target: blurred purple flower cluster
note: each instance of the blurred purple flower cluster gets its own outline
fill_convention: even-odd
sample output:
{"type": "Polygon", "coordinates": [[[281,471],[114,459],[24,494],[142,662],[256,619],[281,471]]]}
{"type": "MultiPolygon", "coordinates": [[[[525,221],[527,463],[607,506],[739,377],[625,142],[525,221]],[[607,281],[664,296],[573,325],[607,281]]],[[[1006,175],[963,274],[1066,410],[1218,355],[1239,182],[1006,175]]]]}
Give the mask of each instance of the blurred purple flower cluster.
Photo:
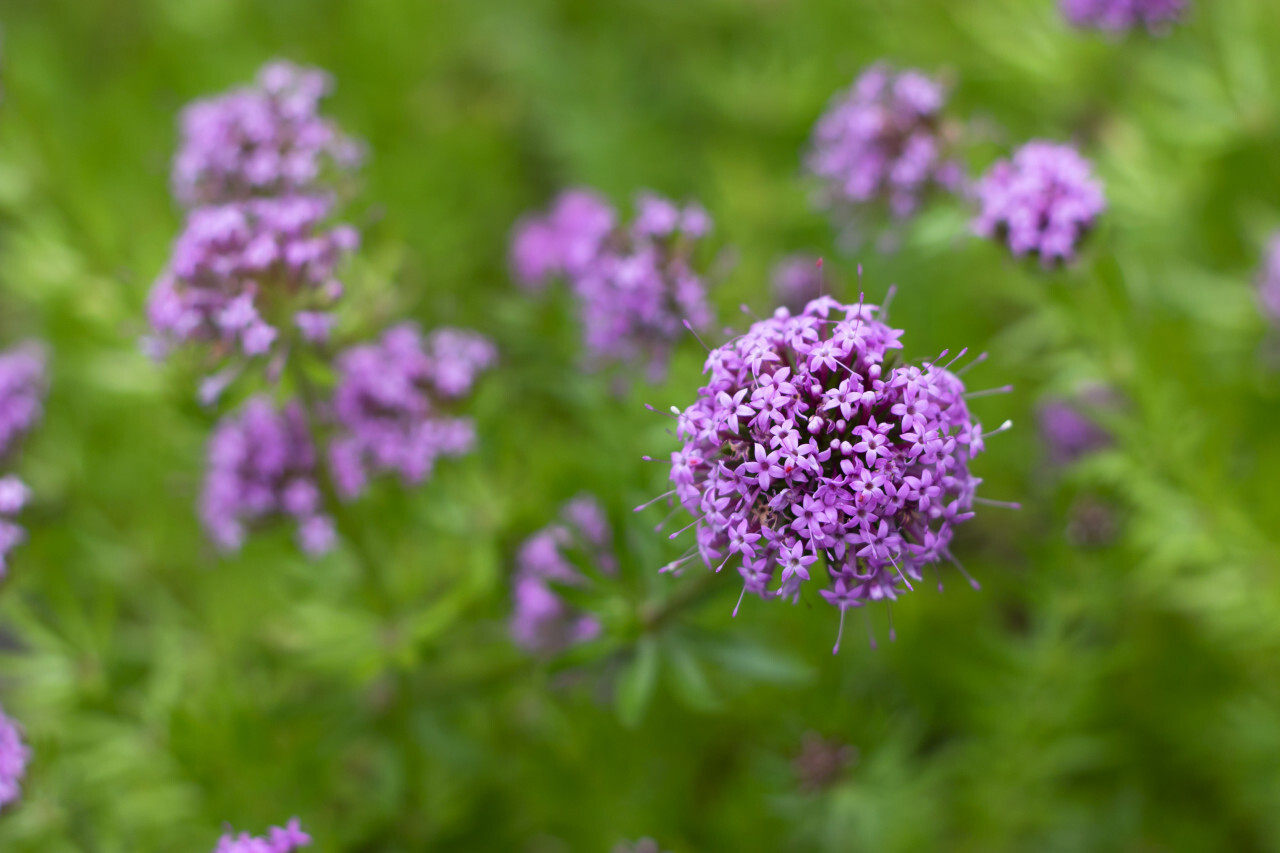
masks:
{"type": "Polygon", "coordinates": [[[22,740],[20,731],[16,723],[0,710],[0,808],[17,800],[21,794],[20,784],[25,774],[26,768],[31,756],[30,750],[22,740]]]}
{"type": "Polygon", "coordinates": [[[320,102],[332,90],[332,78],[324,72],[278,60],[262,68],[254,85],[190,104],[180,117],[181,146],[173,164],[172,179],[173,193],[184,206],[215,205],[261,195],[284,196],[315,191],[328,168],[353,169],[362,159],[361,145],[340,132],[335,123],[319,115],[320,102]]]}
{"type": "MultiPolygon", "coordinates": [[[[0,462],[9,463],[22,439],[41,418],[47,386],[47,358],[43,346],[27,342],[0,354],[0,462]]],[[[7,555],[25,539],[26,531],[12,520],[30,500],[30,490],[17,475],[0,475],[0,578],[7,572],[7,555]]]]}
{"type": "Polygon", "coordinates": [[[1280,233],[1276,233],[1270,240],[1257,281],[1257,294],[1261,308],[1266,318],[1273,324],[1280,325],[1280,233]]]}
{"type": "Polygon", "coordinates": [[[1106,207],[1102,186],[1093,174],[1091,165],[1072,146],[1033,140],[1020,148],[1011,159],[998,161],[978,183],[975,191],[981,210],[972,227],[978,235],[1004,242],[1016,257],[1036,255],[1045,267],[1073,260],[1081,243],[1106,207]]]}
{"type": "Polygon", "coordinates": [[[672,347],[684,331],[684,323],[703,329],[713,320],[703,279],[695,270],[692,261],[700,240],[711,231],[711,219],[703,208],[693,204],[682,207],[660,196],[644,192],[637,197],[635,219],[626,227],[619,227],[617,213],[602,199],[586,189],[563,192],[545,215],[525,217],[516,227],[510,251],[515,278],[525,289],[540,290],[552,276],[567,279],[577,302],[589,361],[599,365],[623,362],[643,362],[652,381],[663,377],[672,347]]]}
{"type": "Polygon", "coordinates": [[[1068,465],[1092,453],[1105,449],[1115,443],[1112,434],[1097,421],[1093,413],[1102,410],[1116,408],[1119,399],[1110,388],[1100,385],[1091,385],[1071,397],[1050,397],[1040,404],[1038,415],[1041,436],[1048,451],[1051,462],[1056,465],[1068,465]]]}
{"type": "Polygon", "coordinates": [[[895,218],[906,219],[918,210],[925,196],[935,188],[953,193],[963,184],[963,170],[949,153],[941,118],[947,95],[941,83],[917,70],[896,71],[882,63],[866,69],[848,90],[837,94],[815,127],[807,168],[824,183],[826,200],[830,206],[859,208],[873,204],[884,205],[895,218]]]}
{"type": "Polygon", "coordinates": [[[1187,11],[1189,0],[1061,0],[1061,10],[1070,23],[1078,27],[1099,29],[1111,31],[1125,31],[1141,27],[1155,33],[1163,32],[1179,21],[1187,11]]]}
{"type": "Polygon", "coordinates": [[[919,367],[898,361],[901,332],[880,321],[875,305],[843,304],[822,296],[796,315],[783,308],[710,354],[705,365],[710,377],[695,402],[676,417],[683,448],[672,454],[670,475],[676,497],[695,518],[696,547],[667,571],[696,556],[716,572],[735,562],[746,593],[795,601],[821,559],[830,578],[821,596],[843,612],[871,601],[892,600],[921,580],[924,566],[944,559],[956,562],[948,550],[955,526],[971,518],[979,479],[968,471],[971,458],[983,449],[983,428],[969,416],[963,382],[944,365],[925,360],[919,367]]]}
{"type": "Polygon", "coordinates": [[[340,434],[330,444],[330,462],[336,488],[345,499],[355,498],[365,487],[370,471],[397,472],[406,484],[419,484],[428,476],[437,457],[469,453],[474,443],[474,430],[470,419],[447,415],[446,402],[469,393],[479,373],[496,363],[497,351],[487,339],[473,332],[444,328],[424,337],[416,325],[407,322],[389,329],[378,342],[355,346],[340,354],[336,363],[339,374],[331,411],[340,434]]]}
{"type": "Polygon", "coordinates": [[[536,532],[523,543],[517,556],[517,567],[513,582],[513,611],[510,622],[511,636],[519,646],[532,653],[553,653],[573,644],[592,639],[600,633],[601,623],[593,616],[575,611],[557,592],[554,585],[579,586],[586,582],[586,577],[570,559],[575,556],[588,562],[600,571],[611,573],[617,569],[612,549],[612,531],[603,510],[592,496],[582,495],[572,500],[561,510],[561,520],[536,532]]]}
{"type": "Polygon", "coordinates": [[[224,353],[237,349],[250,357],[268,354],[280,337],[280,324],[289,318],[305,340],[323,339],[327,325],[317,316],[336,302],[344,289],[334,275],[339,262],[359,245],[359,234],[349,226],[325,227],[330,203],[313,196],[261,198],[193,210],[175,246],[170,263],[157,281],[147,306],[154,337],[151,342],[152,354],[163,355],[172,345],[193,341],[208,342],[224,353]]]}
{"type": "Polygon", "coordinates": [[[425,337],[410,323],[390,329],[378,343],[351,346],[330,366],[329,336],[344,288],[337,276],[340,264],[361,242],[354,227],[332,223],[335,173],[359,164],[361,147],[317,111],[332,82],[326,73],[276,61],[262,69],[254,86],[190,105],[182,117],[182,146],[174,162],[173,187],[179,203],[192,207],[167,267],[154,286],[147,308],[153,335],[147,344],[156,356],[179,344],[202,343],[215,358],[231,358],[231,365],[202,381],[199,397],[210,404],[245,371],[246,359],[273,354],[265,376],[278,384],[288,357],[296,397],[280,405],[260,394],[219,424],[211,440],[199,514],[211,538],[222,550],[239,550],[249,528],[279,517],[295,520],[300,547],[310,555],[324,554],[334,546],[337,533],[327,498],[336,490],[343,499],[359,496],[372,472],[394,469],[407,483],[422,483],[438,456],[467,453],[474,441],[471,421],[448,414],[444,407],[469,391],[478,373],[496,361],[494,346],[474,333],[446,328],[425,337]],[[314,386],[304,361],[313,355],[339,376],[333,392],[314,386]]]}
{"type": "Polygon", "coordinates": [[[232,552],[242,546],[248,527],[279,517],[287,517],[297,521],[297,537],[301,548],[310,555],[322,554],[332,547],[335,537],[332,519],[324,512],[322,493],[318,485],[316,451],[302,407],[293,403],[280,410],[266,397],[254,397],[236,413],[221,419],[209,443],[207,472],[200,504],[200,515],[210,537],[219,548],[232,552]]]}
{"type": "Polygon", "coordinates": [[[782,259],[772,268],[770,280],[771,288],[775,303],[785,307],[793,313],[800,313],[808,303],[824,295],[824,272],[822,258],[805,253],[796,253],[782,259]]]}
{"type": "Polygon", "coordinates": [[[237,834],[229,831],[221,837],[213,853],[291,853],[311,844],[312,838],[301,829],[299,821],[294,817],[285,827],[272,827],[267,835],[262,837],[252,836],[245,832],[237,834]]]}

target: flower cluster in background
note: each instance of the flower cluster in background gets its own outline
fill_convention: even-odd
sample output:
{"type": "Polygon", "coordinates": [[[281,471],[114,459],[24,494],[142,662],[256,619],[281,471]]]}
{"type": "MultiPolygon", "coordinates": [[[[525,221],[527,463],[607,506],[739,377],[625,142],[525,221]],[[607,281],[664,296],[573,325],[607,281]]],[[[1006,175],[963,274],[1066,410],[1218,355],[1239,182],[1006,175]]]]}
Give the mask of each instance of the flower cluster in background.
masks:
{"type": "Polygon", "coordinates": [[[405,323],[389,329],[378,342],[351,347],[336,359],[338,378],[331,411],[339,433],[330,446],[330,462],[335,484],[343,498],[353,499],[365,488],[370,472],[396,472],[406,484],[420,484],[430,473],[437,457],[463,455],[471,450],[476,439],[470,419],[447,415],[445,404],[470,392],[479,373],[493,365],[498,354],[490,342],[476,333],[453,329],[438,329],[425,338],[415,324],[405,323]]]}
{"type": "Polygon", "coordinates": [[[1272,236],[1265,253],[1261,269],[1257,278],[1257,293],[1260,306],[1266,319],[1273,325],[1280,325],[1280,232],[1272,236]]]}
{"type": "Polygon", "coordinates": [[[972,227],[979,236],[995,239],[1005,244],[1015,256],[1037,256],[1045,267],[1073,260],[1081,243],[1107,206],[1101,184],[1094,176],[1091,165],[1072,146],[1034,140],[1021,147],[1010,160],[1000,160],[980,179],[975,190],[981,210],[972,227]]]}
{"type": "Polygon", "coordinates": [[[534,533],[520,546],[513,583],[513,610],[510,622],[511,637],[521,648],[534,653],[551,653],[598,636],[601,630],[600,620],[576,610],[557,593],[555,586],[579,586],[587,582],[587,578],[574,563],[576,558],[605,573],[616,571],[616,561],[612,551],[612,532],[604,511],[594,497],[584,495],[571,500],[561,511],[560,520],[534,533]]]}
{"type": "Polygon", "coordinates": [[[252,836],[244,832],[237,834],[229,831],[221,837],[213,853],[291,853],[311,844],[312,838],[301,829],[299,821],[295,818],[289,821],[285,827],[272,827],[266,836],[252,836]]]}
{"type": "Polygon", "coordinates": [[[190,104],[180,118],[181,146],[173,162],[172,185],[175,197],[186,207],[215,205],[259,195],[282,196],[318,191],[321,177],[331,169],[351,169],[362,160],[361,145],[343,134],[333,122],[319,115],[320,101],[332,91],[332,78],[323,72],[279,60],[262,68],[254,85],[190,104]]]}
{"type": "Polygon", "coordinates": [[[552,276],[566,279],[577,302],[587,354],[591,364],[641,363],[653,382],[664,376],[672,348],[684,332],[684,323],[704,329],[713,319],[704,281],[693,265],[699,242],[710,232],[712,222],[705,210],[694,203],[683,207],[650,192],[638,195],[634,220],[623,228],[614,209],[587,189],[563,192],[545,215],[525,217],[517,226],[511,245],[512,267],[518,282],[527,289],[541,289],[552,276]]]}
{"type": "MultiPolygon", "coordinates": [[[[38,344],[28,342],[0,354],[0,463],[10,463],[22,439],[41,418],[47,385],[47,366],[44,348],[38,344]]],[[[11,550],[23,541],[26,532],[12,520],[30,500],[30,490],[17,475],[0,475],[0,578],[7,572],[7,557],[11,550]]]]}
{"type": "Polygon", "coordinates": [[[917,70],[896,71],[882,63],[865,70],[847,91],[837,94],[815,127],[808,162],[809,170],[824,183],[826,202],[832,206],[858,208],[871,204],[884,205],[895,218],[907,218],[918,210],[924,197],[932,190],[955,191],[963,184],[964,173],[949,151],[941,117],[947,95],[940,82],[917,70]]]}
{"type": "Polygon", "coordinates": [[[775,304],[785,307],[793,313],[800,313],[808,303],[823,295],[826,291],[822,258],[806,253],[798,253],[787,256],[776,263],[772,269],[770,279],[771,289],[775,304]]]}
{"type": "Polygon", "coordinates": [[[343,286],[337,277],[339,264],[359,246],[359,233],[350,226],[333,224],[336,172],[357,166],[361,147],[317,112],[332,83],[325,73],[277,61],[261,70],[255,86],[191,105],[182,116],[182,146],[173,163],[173,186],[178,202],[192,207],[168,265],[154,286],[147,309],[153,334],[148,347],[158,356],[181,344],[200,344],[216,359],[231,359],[231,365],[202,382],[199,397],[210,404],[245,371],[245,358],[272,354],[265,377],[278,386],[287,357],[293,364],[294,396],[275,403],[270,395],[257,395],[218,424],[210,443],[199,514],[210,537],[222,551],[239,550],[249,530],[277,518],[293,519],[300,548],[309,555],[324,554],[336,544],[337,530],[327,500],[326,478],[343,499],[357,498],[374,472],[393,471],[411,485],[427,479],[437,457],[463,455],[475,445],[472,423],[448,410],[497,359],[493,345],[475,333],[445,328],[425,336],[411,323],[389,329],[377,343],[352,345],[331,364],[327,345],[343,286]],[[316,360],[337,377],[331,396],[313,386],[305,359],[316,360]]]}
{"type": "Polygon", "coordinates": [[[1091,413],[1115,407],[1117,403],[1115,392],[1104,386],[1092,385],[1072,397],[1050,397],[1040,405],[1038,413],[1040,432],[1052,463],[1056,465],[1068,465],[1090,454],[1109,447],[1114,441],[1113,435],[1097,421],[1091,413]]]}
{"type": "Polygon", "coordinates": [[[21,794],[20,784],[25,774],[26,768],[31,756],[30,749],[23,743],[20,732],[16,723],[0,711],[0,808],[17,800],[21,794]]]}
{"type": "Polygon", "coordinates": [[[240,410],[219,422],[209,443],[206,477],[200,503],[200,516],[210,538],[221,550],[234,551],[242,546],[248,529],[280,516],[296,520],[299,545],[307,554],[318,555],[330,550],[335,540],[333,521],[323,510],[322,495],[318,485],[316,451],[302,408],[294,402],[280,411],[268,397],[260,396],[249,400],[240,410]]]}
{"type": "Polygon", "coordinates": [[[969,472],[969,460],[984,448],[982,427],[969,416],[963,382],[944,365],[928,361],[919,367],[896,362],[902,332],[879,320],[875,305],[843,304],[823,296],[795,316],[783,308],[710,354],[705,365],[710,377],[694,403],[678,414],[678,435],[685,445],[671,456],[671,478],[678,501],[696,518],[696,547],[685,560],[698,556],[715,572],[734,561],[746,595],[795,600],[821,559],[831,580],[821,595],[843,613],[872,601],[893,600],[921,580],[923,566],[951,557],[949,547],[955,526],[971,517],[978,479],[969,472]]]}
{"type": "Polygon", "coordinates": [[[193,341],[208,342],[220,353],[239,351],[249,357],[268,354],[281,336],[281,326],[287,323],[309,341],[322,340],[326,334],[325,313],[341,296],[343,287],[335,277],[337,266],[360,243],[356,230],[348,226],[326,226],[330,202],[316,196],[292,196],[255,199],[193,210],[175,247],[168,267],[157,280],[147,308],[153,332],[152,352],[161,356],[173,345],[193,341]]]}
{"type": "Polygon", "coordinates": [[[1113,31],[1125,31],[1141,27],[1156,33],[1163,32],[1183,17],[1188,7],[1188,0],[1061,0],[1061,8],[1065,17],[1075,26],[1113,31]]]}

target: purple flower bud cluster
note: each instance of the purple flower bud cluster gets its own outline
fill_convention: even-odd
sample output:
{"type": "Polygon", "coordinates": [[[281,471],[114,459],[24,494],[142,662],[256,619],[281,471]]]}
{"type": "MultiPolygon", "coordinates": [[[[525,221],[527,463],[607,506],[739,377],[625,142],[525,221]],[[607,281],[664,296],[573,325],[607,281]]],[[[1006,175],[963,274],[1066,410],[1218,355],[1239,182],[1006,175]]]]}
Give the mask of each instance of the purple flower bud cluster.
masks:
{"type": "Polygon", "coordinates": [[[1078,27],[1100,29],[1110,31],[1127,31],[1141,26],[1154,33],[1163,32],[1182,18],[1188,7],[1188,0],[1060,0],[1063,14],[1071,24],[1078,27]]]}
{"type": "Polygon", "coordinates": [[[266,397],[254,397],[237,413],[221,420],[209,443],[207,472],[200,504],[200,515],[209,536],[220,549],[233,552],[242,546],[248,528],[280,516],[296,520],[298,542],[303,551],[312,555],[326,553],[336,541],[333,522],[323,509],[322,493],[317,483],[316,452],[302,408],[296,402],[280,410],[266,397]]]}
{"type": "Polygon", "coordinates": [[[1068,465],[1092,453],[1105,449],[1113,444],[1114,437],[1088,413],[1090,409],[1095,410],[1117,406],[1115,394],[1107,387],[1098,385],[1089,387],[1071,399],[1056,397],[1049,398],[1040,405],[1038,415],[1041,436],[1054,465],[1068,465]]]}
{"type": "Polygon", "coordinates": [[[981,212],[972,225],[978,235],[1005,243],[1015,256],[1037,255],[1045,267],[1073,260],[1080,245],[1106,207],[1102,184],[1094,177],[1091,164],[1071,146],[1033,140],[1018,150],[1011,160],[999,160],[978,183],[975,189],[981,212]]]}
{"type": "Polygon", "coordinates": [[[616,563],[611,549],[612,531],[603,510],[593,497],[582,495],[569,502],[561,511],[561,520],[538,531],[523,543],[517,557],[517,568],[513,581],[513,611],[510,621],[510,630],[515,643],[530,653],[550,654],[574,644],[592,639],[601,632],[601,623],[593,616],[580,613],[566,603],[556,591],[555,585],[578,586],[588,581],[570,559],[575,555],[607,573],[616,571],[616,563]]]}
{"type": "Polygon", "coordinates": [[[21,795],[20,785],[31,757],[30,749],[22,741],[21,734],[16,723],[0,710],[0,808],[17,800],[21,795]]]}
{"type": "Polygon", "coordinates": [[[827,200],[832,206],[860,208],[872,204],[884,204],[895,218],[903,219],[915,213],[930,190],[956,191],[963,182],[963,172],[958,162],[949,157],[941,120],[947,94],[940,83],[917,70],[896,71],[884,64],[875,64],[863,72],[849,89],[836,95],[815,127],[807,168],[824,183],[827,200]]]}
{"type": "Polygon", "coordinates": [[[771,274],[771,288],[776,303],[785,307],[793,313],[800,313],[808,303],[824,294],[824,277],[823,262],[821,258],[805,253],[796,253],[783,258],[773,268],[771,274]]]}
{"type": "Polygon", "coordinates": [[[1257,278],[1257,293],[1260,306],[1266,318],[1273,324],[1280,324],[1280,232],[1272,236],[1262,267],[1257,278]]]}
{"type": "Polygon", "coordinates": [[[637,198],[635,219],[625,228],[618,226],[618,216],[608,204],[587,190],[570,190],[559,197],[545,216],[526,217],[518,225],[512,242],[512,266],[518,282],[528,289],[540,289],[551,276],[568,279],[579,308],[588,359],[597,364],[644,361],[651,379],[662,377],[672,348],[683,332],[685,323],[704,329],[713,319],[702,277],[692,267],[699,241],[709,233],[712,223],[706,211],[698,205],[680,206],[654,194],[643,193],[637,198]]]}
{"type": "Polygon", "coordinates": [[[154,335],[152,351],[161,356],[174,344],[196,341],[211,342],[223,353],[239,349],[246,357],[269,354],[280,338],[282,325],[290,322],[305,339],[315,341],[327,332],[323,311],[335,304],[344,289],[334,275],[339,262],[357,247],[360,237],[350,226],[325,226],[331,203],[317,196],[293,196],[278,198],[261,198],[193,210],[175,246],[168,268],[160,275],[149,299],[148,312],[154,335]]]}
{"type": "Polygon", "coordinates": [[[175,196],[186,206],[214,205],[255,196],[277,196],[312,192],[328,168],[351,169],[361,161],[361,145],[341,133],[335,123],[318,115],[320,102],[332,90],[332,78],[323,72],[278,60],[262,68],[254,85],[189,105],[180,116],[181,145],[173,164],[172,183],[175,196]]]}
{"type": "MultiPolygon", "coordinates": [[[[47,387],[47,368],[45,351],[39,344],[26,343],[0,354],[0,461],[9,461],[21,440],[43,415],[43,402],[47,387]]],[[[30,490],[18,476],[10,474],[0,476],[0,578],[6,573],[8,554],[25,539],[26,531],[13,520],[30,500],[30,490]]]]}
{"type": "Polygon", "coordinates": [[[213,853],[291,853],[311,844],[312,838],[301,829],[299,821],[294,817],[285,827],[272,827],[267,835],[262,837],[252,836],[245,832],[237,834],[229,831],[221,837],[213,853]]]}
{"type": "Polygon", "coordinates": [[[678,501],[696,518],[696,548],[665,571],[697,556],[717,572],[734,562],[746,593],[795,601],[822,561],[830,578],[822,597],[843,612],[872,601],[893,600],[920,581],[924,566],[947,558],[955,526],[971,518],[979,479],[968,471],[971,458],[983,449],[984,432],[967,410],[964,384],[947,366],[927,361],[917,367],[896,358],[902,332],[879,320],[876,306],[843,303],[823,296],[794,316],[785,307],[709,354],[705,368],[710,377],[695,402],[676,416],[683,447],[672,454],[670,475],[678,501]]]}
{"type": "Polygon", "coordinates": [[[468,393],[480,372],[496,363],[497,351],[487,339],[471,331],[443,328],[425,337],[415,324],[405,323],[389,329],[378,342],[355,346],[340,354],[337,360],[338,379],[331,410],[340,434],[330,444],[330,463],[336,487],[344,499],[354,498],[365,488],[370,472],[395,472],[408,484],[420,484],[429,475],[437,457],[465,455],[474,445],[474,429],[470,419],[448,415],[447,403],[468,393]]]}

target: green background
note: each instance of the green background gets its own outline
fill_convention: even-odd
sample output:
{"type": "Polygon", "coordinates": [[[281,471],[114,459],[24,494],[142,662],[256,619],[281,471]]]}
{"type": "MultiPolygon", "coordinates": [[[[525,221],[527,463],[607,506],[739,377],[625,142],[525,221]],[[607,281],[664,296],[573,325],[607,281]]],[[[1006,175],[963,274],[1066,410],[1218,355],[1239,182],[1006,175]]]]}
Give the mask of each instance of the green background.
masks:
{"type": "Polygon", "coordinates": [[[54,349],[52,396],[18,468],[39,496],[0,596],[0,622],[9,638],[0,697],[36,750],[22,801],[0,816],[0,849],[41,853],[211,850],[225,820],[256,832],[296,814],[330,851],[599,851],[646,834],[675,851],[1280,850],[1280,399],[1275,342],[1255,306],[1253,272],[1280,211],[1280,5],[1264,0],[1199,0],[1189,22],[1166,38],[1109,38],[1069,30],[1051,0],[181,0],[0,0],[4,32],[0,142],[0,344],[39,336],[54,349]],[[750,601],[730,620],[738,585],[656,575],[680,549],[629,508],[664,490],[662,469],[639,460],[673,448],[665,423],[641,405],[687,405],[699,384],[700,349],[686,341],[665,386],[615,393],[610,377],[583,375],[567,301],[530,302],[509,283],[505,248],[513,220],[573,183],[595,186],[621,205],[640,187],[704,202],[736,263],[714,293],[723,324],[742,326],[739,304],[768,311],[768,267],[786,251],[824,253],[838,294],[878,299],[896,282],[893,316],[911,358],[966,346],[992,353],[970,386],[1018,385],[1015,394],[974,401],[984,423],[1016,422],[975,464],[987,496],[1023,501],[1022,513],[984,507],[954,548],[984,586],[975,594],[951,572],[944,595],[927,586],[894,609],[899,636],[868,649],[854,621],[840,656],[830,655],[837,613],[814,596],[794,607],[750,601]],[[415,491],[385,483],[351,511],[397,602],[389,617],[368,606],[352,551],[306,562],[284,529],[259,535],[239,557],[219,560],[202,538],[193,511],[207,434],[216,416],[193,401],[199,364],[154,365],[139,353],[145,296],[181,223],[166,186],[177,112],[186,101],[241,84],[277,55],[325,68],[338,79],[328,110],[371,151],[349,214],[366,235],[351,275],[343,335],[368,335],[400,317],[470,326],[495,338],[503,358],[474,401],[481,446],[415,491]],[[969,236],[960,204],[940,201],[902,233],[896,252],[851,247],[814,207],[799,163],[810,128],[831,95],[879,58],[943,74],[952,83],[951,115],[967,121],[974,170],[1031,137],[1076,141],[1104,179],[1111,208],[1076,268],[1047,274],[969,236]],[[598,494],[616,523],[623,574],[587,603],[607,618],[608,640],[551,662],[527,660],[506,639],[512,551],[579,490],[598,494]],[[1126,402],[1106,417],[1117,445],[1064,472],[1050,467],[1033,422],[1038,401],[1092,381],[1114,385],[1126,402]],[[859,760],[826,789],[803,791],[790,764],[810,730],[856,747],[859,760]],[[1066,534],[1073,515],[1092,502],[1109,506],[1118,530],[1109,544],[1083,548],[1066,534]]]}

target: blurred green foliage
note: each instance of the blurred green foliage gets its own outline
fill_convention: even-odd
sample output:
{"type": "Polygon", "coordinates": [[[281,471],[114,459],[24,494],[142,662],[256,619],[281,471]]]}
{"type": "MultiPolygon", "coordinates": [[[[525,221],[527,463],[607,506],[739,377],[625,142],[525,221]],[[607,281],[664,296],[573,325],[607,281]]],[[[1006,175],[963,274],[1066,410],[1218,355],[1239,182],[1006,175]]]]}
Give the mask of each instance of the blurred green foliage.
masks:
{"type": "Polygon", "coordinates": [[[29,444],[21,469],[39,497],[0,601],[7,651],[0,702],[23,723],[36,753],[22,803],[0,817],[0,850],[41,853],[210,850],[224,820],[253,831],[299,814],[322,851],[595,851],[648,834],[675,852],[775,850],[1280,850],[1280,381],[1250,283],[1264,237],[1280,219],[1280,5],[1266,0],[1198,0],[1192,20],[1165,39],[1112,39],[1068,31],[1048,0],[3,0],[3,102],[0,106],[0,342],[44,337],[56,351],[47,419],[29,444]],[[988,495],[1023,500],[1023,513],[984,508],[955,548],[985,588],[918,592],[895,609],[899,641],[829,655],[837,614],[818,599],[792,608],[750,601],[730,620],[737,584],[655,574],[680,549],[629,508],[663,490],[663,471],[638,457],[671,449],[664,422],[641,407],[691,401],[701,361],[691,341],[664,387],[613,395],[607,378],[580,374],[566,305],[529,303],[507,281],[506,240],[514,218],[567,184],[591,184],[623,203],[637,187],[704,201],[738,263],[715,295],[725,321],[742,324],[738,303],[767,311],[767,267],[785,251],[816,249],[853,298],[858,263],[871,299],[898,283],[893,315],[912,358],[966,345],[993,353],[973,383],[1017,383],[1017,394],[976,402],[985,422],[1016,421],[977,463],[988,495]],[[353,510],[396,596],[389,621],[365,603],[357,563],[343,550],[315,564],[298,557],[286,530],[257,537],[237,559],[214,558],[192,513],[211,415],[193,402],[194,371],[151,364],[138,351],[143,301],[179,224],[166,187],[176,111],[190,99],[240,84],[276,55],[322,66],[339,80],[331,111],[372,150],[354,214],[367,239],[354,279],[349,332],[365,335],[402,316],[473,326],[498,340],[504,360],[475,403],[482,448],[415,492],[388,485],[353,510]],[[964,211],[943,203],[911,226],[895,253],[849,252],[810,202],[799,153],[827,97],[880,57],[950,75],[954,110],[981,131],[974,168],[1031,136],[1077,140],[1104,178],[1112,208],[1078,268],[1052,274],[1023,266],[965,235],[964,211]],[[600,495],[618,527],[625,571],[607,603],[609,640],[552,663],[525,660],[506,640],[507,580],[514,547],[579,490],[600,495]],[[1128,402],[1108,423],[1119,443],[1066,473],[1049,468],[1032,423],[1037,400],[1089,380],[1113,384],[1128,402]],[[857,761],[819,791],[800,783],[792,763],[810,730],[857,748],[857,761]],[[1117,538],[1086,548],[1066,536],[1072,518],[1101,500],[1115,512],[1117,538]]]}

